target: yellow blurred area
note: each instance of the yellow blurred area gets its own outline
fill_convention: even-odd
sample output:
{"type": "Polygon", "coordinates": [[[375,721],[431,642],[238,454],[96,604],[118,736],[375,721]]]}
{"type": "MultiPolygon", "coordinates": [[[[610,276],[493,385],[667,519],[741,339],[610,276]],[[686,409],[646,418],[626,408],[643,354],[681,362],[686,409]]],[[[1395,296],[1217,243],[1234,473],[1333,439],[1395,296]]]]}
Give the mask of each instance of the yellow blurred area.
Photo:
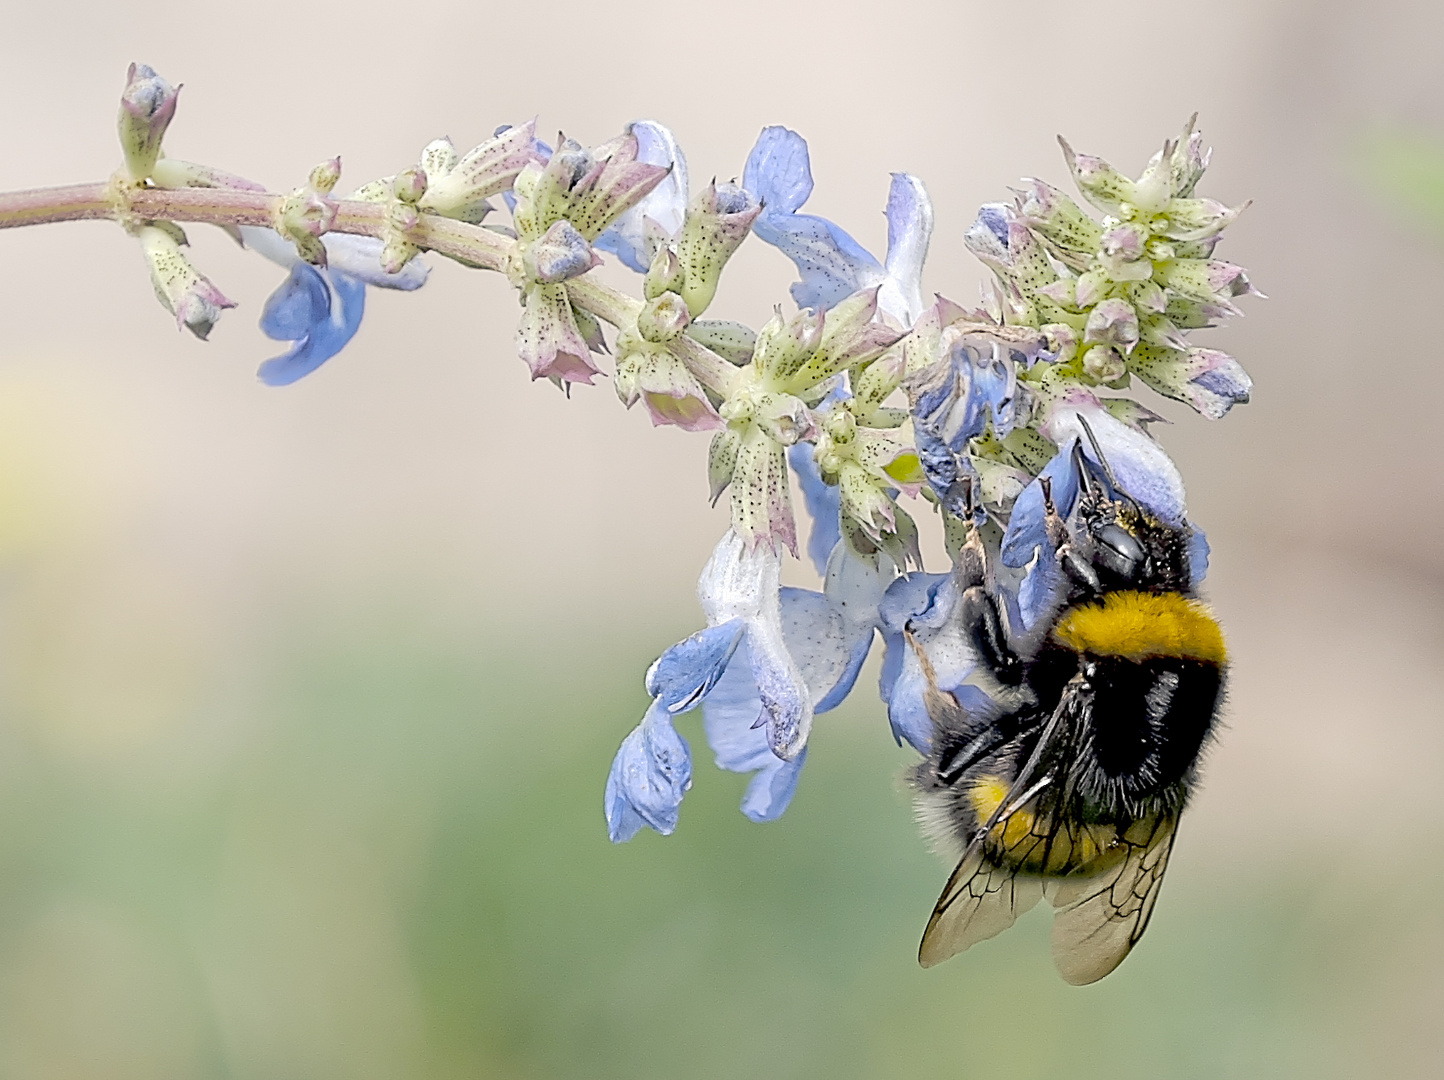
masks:
{"type": "MultiPolygon", "coordinates": [[[[1444,249],[1431,222],[1365,179],[1356,155],[1381,125],[1444,139],[1443,8],[1420,2],[1032,3],[738,4],[705,12],[638,4],[519,6],[256,3],[232,9],[159,0],[142,11],[98,4],[7,11],[0,46],[12,106],[1,112],[0,190],[100,179],[115,166],[114,103],[133,59],[185,85],[167,149],[287,189],[339,151],[346,185],[393,172],[441,133],[465,147],[519,118],[596,143],[643,115],[672,125],[699,180],[736,176],[760,127],[784,122],[809,138],[817,187],[808,205],[880,251],[889,170],[917,172],[938,208],[926,287],[970,304],[985,273],[960,243],[975,210],[1027,174],[1068,186],[1054,134],[1132,171],[1196,109],[1216,156],[1201,193],[1252,205],[1221,247],[1272,297],[1200,342],[1236,353],[1257,381],[1255,401],[1214,425],[1171,405],[1161,431],[1214,549],[1208,585],[1233,657],[1226,720],[1147,938],[1117,974],[1084,991],[1060,984],[1039,917],[935,970],[916,968],[916,939],[947,872],[918,836],[870,669],[845,707],[820,719],[796,801],[780,823],[757,827],[736,812],[743,779],[713,770],[695,717],[681,722],[697,764],[677,835],[609,846],[599,804],[611,753],[641,712],[646,664],[696,625],[695,577],[725,521],[705,503],[705,441],[622,411],[605,382],[564,397],[529,380],[511,345],[517,306],[505,282],[438,261],[416,295],[370,293],[363,329],[341,356],[284,391],[256,384],[255,366],[282,350],[254,325],[281,272],[213,231],[189,228],[195,260],[238,303],[204,345],[180,334],[154,300],[134,241],[101,222],[14,230],[0,242],[0,1079],[200,1078],[1101,1077],[1436,1077],[1443,1065],[1444,708],[1444,480],[1429,316],[1444,285],[1444,249]]],[[[757,325],[785,298],[791,264],[754,241],[731,267],[714,313],[757,325]]]]}

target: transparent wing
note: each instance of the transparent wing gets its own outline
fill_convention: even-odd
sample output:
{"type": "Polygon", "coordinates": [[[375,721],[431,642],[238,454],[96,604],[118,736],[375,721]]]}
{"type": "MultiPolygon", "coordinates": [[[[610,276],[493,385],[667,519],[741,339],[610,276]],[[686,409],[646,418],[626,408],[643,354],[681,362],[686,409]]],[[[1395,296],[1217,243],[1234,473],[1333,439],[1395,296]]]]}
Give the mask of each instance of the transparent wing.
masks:
{"type": "Polygon", "coordinates": [[[1144,933],[1155,904],[1175,835],[1177,815],[1167,815],[1137,823],[1118,840],[1126,848],[1120,861],[1110,860],[1107,870],[1087,876],[1074,875],[1049,881],[1045,891],[1056,910],[1052,939],[1053,960],[1061,975],[1071,985],[1085,985],[1101,979],[1116,968],[1144,933]]]}
{"type": "Polygon", "coordinates": [[[1037,795],[1053,782],[1050,774],[1035,780],[1045,749],[1052,742],[1067,712],[1069,696],[1066,692],[1029,758],[991,816],[977,831],[939,898],[920,942],[919,963],[928,968],[1010,927],[1020,915],[1031,909],[1043,895],[1043,882],[1039,877],[1019,874],[1019,867],[1041,848],[1045,854],[1041,865],[1047,865],[1046,853],[1054,838],[1035,812],[1037,795]]]}
{"type": "Polygon", "coordinates": [[[997,865],[988,858],[980,845],[964,857],[947,883],[924,933],[919,950],[919,963],[930,968],[979,942],[995,936],[1012,925],[1020,915],[1031,909],[1043,897],[1043,884],[1040,878],[1019,875],[1016,869],[997,865]]]}

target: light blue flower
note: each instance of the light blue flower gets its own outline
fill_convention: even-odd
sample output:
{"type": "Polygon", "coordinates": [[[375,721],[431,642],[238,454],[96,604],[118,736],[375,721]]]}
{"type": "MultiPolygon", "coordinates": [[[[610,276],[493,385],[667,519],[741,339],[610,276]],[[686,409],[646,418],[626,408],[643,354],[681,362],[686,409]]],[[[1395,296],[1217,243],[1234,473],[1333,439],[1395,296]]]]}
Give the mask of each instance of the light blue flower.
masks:
{"type": "Polygon", "coordinates": [[[905,383],[914,425],[914,438],[925,475],[946,510],[958,517],[965,516],[967,485],[977,478],[968,454],[968,444],[991,426],[998,439],[1006,438],[1014,428],[1018,369],[1029,367],[1039,356],[1045,342],[1041,334],[1002,326],[990,331],[980,330],[973,316],[942,297],[920,317],[905,348],[915,373],[905,383]]]}
{"type": "Polygon", "coordinates": [[[414,259],[395,275],[381,269],[381,240],[345,234],[326,234],[322,239],[327,251],[327,268],[317,268],[299,259],[292,246],[270,229],[242,227],[241,231],[247,246],[291,271],[287,279],[268,299],[262,311],[261,328],[271,339],[293,342],[290,352],[262,363],[258,375],[267,385],[280,386],[295,382],[338,353],[358,331],[364,311],[366,285],[411,292],[425,283],[429,271],[425,265],[414,259]]]}
{"type": "Polygon", "coordinates": [[[906,328],[911,326],[924,310],[921,276],[932,228],[932,207],[922,183],[910,174],[893,173],[887,207],[888,251],[882,264],[834,222],[798,211],[814,189],[806,140],[783,126],[764,128],[745,165],[742,186],[764,204],[762,212],[752,226],[755,235],[785,253],[796,265],[802,280],[790,287],[796,304],[803,308],[831,308],[847,296],[862,289],[880,286],[879,307],[906,328]]]}
{"type": "Polygon", "coordinates": [[[767,544],[750,547],[729,529],[701,576],[698,593],[710,625],[667,651],[649,670],[646,684],[653,701],[641,724],[625,739],[612,766],[604,802],[610,835],[615,842],[631,838],[643,823],[664,834],[671,832],[691,771],[680,766],[687,746],[672,730],[671,718],[702,704],[706,734],[720,768],[755,774],[742,803],[743,813],[756,822],[776,819],[789,803],[806,756],[806,741],[813,715],[835,708],[850,692],[868,652],[878,620],[877,608],[892,571],[855,558],[840,544],[834,551],[823,592],[778,587],[779,557],[767,544]]]}
{"type": "Polygon", "coordinates": [[[815,444],[797,443],[788,449],[788,460],[797,477],[804,503],[813,522],[807,545],[807,552],[819,574],[825,574],[829,558],[841,538],[840,517],[840,488],[837,484],[829,485],[823,481],[815,456],[815,444]]]}

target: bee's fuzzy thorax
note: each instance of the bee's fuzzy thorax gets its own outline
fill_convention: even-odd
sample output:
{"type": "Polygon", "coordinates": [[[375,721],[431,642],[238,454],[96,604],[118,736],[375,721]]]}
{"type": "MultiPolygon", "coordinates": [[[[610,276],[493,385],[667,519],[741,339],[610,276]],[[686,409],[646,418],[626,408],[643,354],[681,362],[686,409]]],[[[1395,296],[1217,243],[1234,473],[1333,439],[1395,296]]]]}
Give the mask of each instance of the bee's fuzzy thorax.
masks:
{"type": "Polygon", "coordinates": [[[1228,659],[1222,631],[1207,605],[1176,592],[1155,593],[1127,590],[1109,592],[1094,602],[1076,606],[1064,613],[1051,631],[1055,640],[1077,652],[1139,660],[1154,657],[1176,657],[1198,660],[1222,666],[1228,659]]]}

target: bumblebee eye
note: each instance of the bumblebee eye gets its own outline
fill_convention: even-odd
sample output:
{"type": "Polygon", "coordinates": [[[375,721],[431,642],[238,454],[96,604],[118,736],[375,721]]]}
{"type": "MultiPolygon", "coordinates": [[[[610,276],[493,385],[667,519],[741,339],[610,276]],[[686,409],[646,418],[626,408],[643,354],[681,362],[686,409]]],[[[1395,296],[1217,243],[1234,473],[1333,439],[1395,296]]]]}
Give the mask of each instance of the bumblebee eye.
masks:
{"type": "Polygon", "coordinates": [[[1146,570],[1148,557],[1138,540],[1119,524],[1106,524],[1095,530],[1093,535],[1097,546],[1096,562],[1124,579],[1133,580],[1146,570]]]}

